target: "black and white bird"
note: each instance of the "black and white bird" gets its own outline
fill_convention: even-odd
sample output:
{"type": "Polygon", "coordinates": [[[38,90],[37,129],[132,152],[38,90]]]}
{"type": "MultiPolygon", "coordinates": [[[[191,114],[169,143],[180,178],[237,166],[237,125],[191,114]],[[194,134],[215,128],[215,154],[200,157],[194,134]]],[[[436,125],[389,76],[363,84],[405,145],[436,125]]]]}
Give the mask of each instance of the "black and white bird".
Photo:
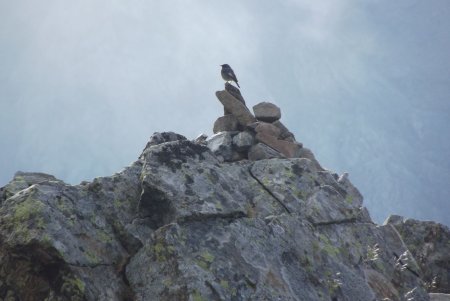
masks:
{"type": "Polygon", "coordinates": [[[234,81],[240,89],[237,78],[234,72],[231,67],[227,64],[224,64],[220,66],[222,67],[221,74],[222,78],[227,82],[234,81]]]}

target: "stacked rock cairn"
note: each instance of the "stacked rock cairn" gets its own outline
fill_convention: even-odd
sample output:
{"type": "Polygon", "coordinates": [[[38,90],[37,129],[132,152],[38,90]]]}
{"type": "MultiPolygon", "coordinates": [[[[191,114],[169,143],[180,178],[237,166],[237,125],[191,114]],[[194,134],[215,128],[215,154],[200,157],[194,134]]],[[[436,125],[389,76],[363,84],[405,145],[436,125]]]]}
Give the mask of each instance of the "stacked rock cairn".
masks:
{"type": "Polygon", "coordinates": [[[197,137],[197,142],[205,143],[218,158],[226,162],[231,162],[248,159],[253,161],[265,159],[278,158],[292,158],[305,157],[317,162],[310,150],[304,148],[302,144],[296,141],[294,135],[280,122],[281,112],[279,107],[272,103],[266,102],[261,102],[253,107],[253,115],[247,107],[239,89],[228,83],[225,83],[225,90],[217,91],[216,95],[218,99],[224,106],[224,116],[220,117],[215,121],[213,129],[214,135],[208,138],[204,135],[197,137]]]}

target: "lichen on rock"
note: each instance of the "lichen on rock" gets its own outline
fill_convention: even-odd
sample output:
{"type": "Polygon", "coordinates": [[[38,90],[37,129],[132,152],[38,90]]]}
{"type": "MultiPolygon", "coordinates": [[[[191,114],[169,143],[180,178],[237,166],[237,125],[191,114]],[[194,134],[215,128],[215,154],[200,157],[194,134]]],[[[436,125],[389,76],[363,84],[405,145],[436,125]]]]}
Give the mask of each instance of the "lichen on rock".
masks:
{"type": "Polygon", "coordinates": [[[425,228],[404,221],[379,225],[373,223],[363,203],[362,196],[346,174],[340,176],[320,166],[311,151],[301,145],[280,122],[276,111],[270,120],[258,120],[247,110],[241,94],[229,87],[217,95],[231,103],[226,113],[236,114],[235,118],[240,123],[237,130],[218,133],[216,137],[191,141],[176,133],[154,133],[136,162],[110,177],[102,177],[73,186],[46,174],[18,173],[0,192],[0,300],[312,300],[415,300],[429,300],[426,283],[428,262],[420,258],[428,246],[446,247],[435,241],[446,236],[448,230],[427,224],[425,228]],[[425,238],[409,239],[409,229],[419,229],[425,238]],[[268,140],[258,139],[258,132],[273,137],[268,140]],[[281,145],[296,150],[291,156],[281,145]],[[239,108],[246,112],[236,113],[239,108]]]}

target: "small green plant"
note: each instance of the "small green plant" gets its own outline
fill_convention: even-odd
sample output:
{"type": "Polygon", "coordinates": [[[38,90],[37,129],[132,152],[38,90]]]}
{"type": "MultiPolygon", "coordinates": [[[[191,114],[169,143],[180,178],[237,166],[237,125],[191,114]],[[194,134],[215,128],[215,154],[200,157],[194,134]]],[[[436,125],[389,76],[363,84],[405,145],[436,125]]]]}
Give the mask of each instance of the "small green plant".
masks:
{"type": "Polygon", "coordinates": [[[326,280],[326,284],[328,288],[330,295],[335,295],[336,293],[341,287],[343,283],[342,282],[340,279],[341,274],[342,273],[338,272],[333,275],[329,275],[326,280]]]}
{"type": "Polygon", "coordinates": [[[433,292],[437,289],[438,285],[438,277],[436,276],[434,276],[430,282],[425,282],[425,286],[428,292],[433,292]]]}

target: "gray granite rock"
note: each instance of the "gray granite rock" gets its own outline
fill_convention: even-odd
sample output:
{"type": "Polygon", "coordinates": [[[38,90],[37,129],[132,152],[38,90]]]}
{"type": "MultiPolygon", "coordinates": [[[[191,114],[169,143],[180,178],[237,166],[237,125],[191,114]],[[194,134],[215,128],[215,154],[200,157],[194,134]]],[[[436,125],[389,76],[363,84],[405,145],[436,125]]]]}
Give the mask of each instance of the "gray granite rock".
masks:
{"type": "Polygon", "coordinates": [[[281,117],[281,112],[279,107],[272,103],[266,102],[261,102],[253,107],[253,109],[256,119],[261,121],[268,122],[274,122],[280,119],[281,117]]]}
{"type": "MultiPolygon", "coordinates": [[[[0,298],[11,297],[7,300],[122,300],[133,295],[121,276],[127,260],[143,245],[133,233],[134,229],[125,229],[133,221],[141,191],[139,181],[141,164],[137,162],[130,167],[111,177],[95,179],[93,182],[78,186],[70,186],[52,177],[44,176],[50,181],[39,181],[7,198],[0,208],[0,298]]],[[[26,180],[30,176],[22,174],[26,180]]]]}
{"type": "MultiPolygon", "coordinates": [[[[209,300],[362,300],[430,300],[422,278],[422,270],[400,236],[397,224],[374,225],[363,206],[362,197],[346,176],[338,176],[317,166],[315,162],[307,158],[285,159],[274,158],[255,161],[221,162],[210,148],[169,133],[157,133],[136,162],[117,174],[72,186],[47,175],[18,175],[1,191],[8,191],[0,205],[0,299],[5,300],[188,300],[192,301],[209,300]]],[[[429,237],[432,243],[444,234],[438,230],[429,237]]]]}
{"type": "Polygon", "coordinates": [[[233,146],[232,144],[233,140],[232,136],[230,132],[220,132],[210,137],[206,140],[207,146],[216,156],[220,157],[220,161],[230,161],[233,156],[233,146]]]}
{"type": "Polygon", "coordinates": [[[146,148],[152,146],[152,145],[156,145],[167,142],[182,140],[186,140],[188,139],[184,136],[173,132],[155,132],[150,138],[148,144],[147,142],[146,148]]]}
{"type": "Polygon", "coordinates": [[[0,196],[0,202],[12,196],[18,192],[27,188],[35,184],[50,182],[63,182],[55,178],[54,176],[43,173],[31,172],[26,172],[18,171],[14,176],[11,182],[10,182],[2,188],[0,196]]]}
{"type": "Polygon", "coordinates": [[[206,144],[206,141],[208,137],[206,134],[202,133],[203,134],[198,135],[194,140],[195,143],[202,144],[206,144]]]}
{"type": "MultiPolygon", "coordinates": [[[[361,218],[362,202],[361,195],[355,187],[349,183],[343,185],[337,181],[331,172],[318,169],[314,162],[304,158],[298,159],[277,159],[258,161],[253,164],[251,170],[252,175],[262,183],[267,183],[265,186],[271,191],[289,212],[294,212],[308,217],[313,223],[327,223],[327,221],[350,220],[357,220],[361,218]],[[335,206],[340,207],[337,211],[335,206]]],[[[363,222],[371,222],[371,220],[364,219],[363,222]]]]}
{"type": "Polygon", "coordinates": [[[233,137],[233,143],[236,149],[240,152],[247,151],[254,143],[254,136],[250,133],[245,131],[239,133],[233,137]]]}

